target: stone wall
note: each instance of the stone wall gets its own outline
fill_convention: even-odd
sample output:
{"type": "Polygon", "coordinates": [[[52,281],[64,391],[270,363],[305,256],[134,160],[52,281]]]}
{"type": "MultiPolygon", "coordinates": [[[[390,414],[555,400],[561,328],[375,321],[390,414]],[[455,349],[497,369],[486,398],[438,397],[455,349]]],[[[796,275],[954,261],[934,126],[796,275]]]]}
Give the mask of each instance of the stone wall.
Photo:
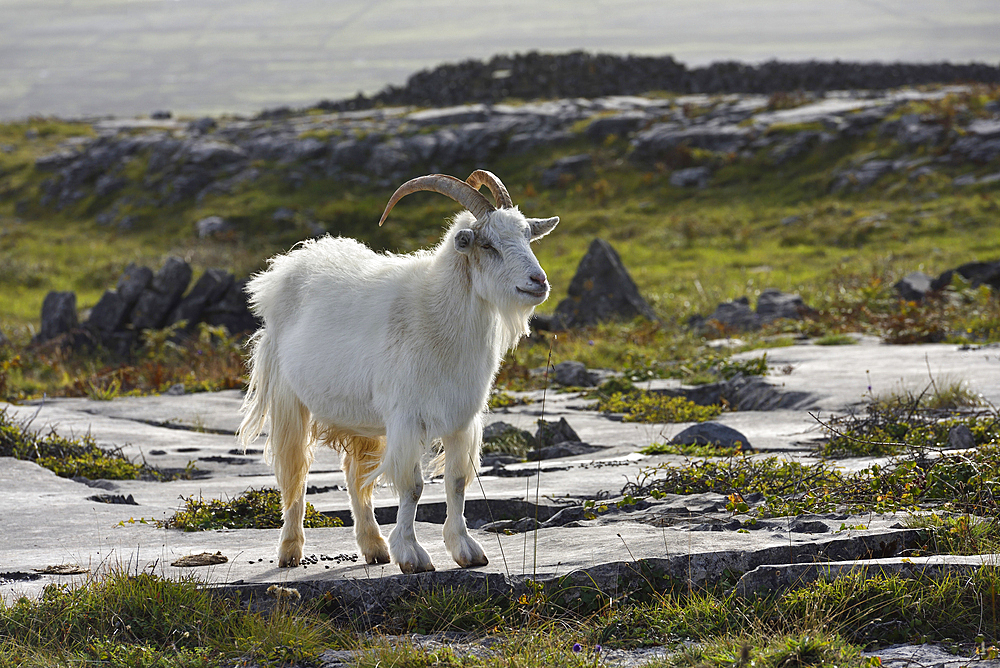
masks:
{"type": "Polygon", "coordinates": [[[781,62],[775,61],[754,65],[729,61],[691,69],[669,56],[648,57],[585,53],[545,54],[531,52],[509,56],[496,56],[487,61],[473,60],[444,65],[414,73],[403,87],[390,86],[370,97],[361,95],[348,100],[322,102],[319,107],[332,110],[358,110],[380,105],[404,105],[437,106],[474,102],[495,103],[511,97],[525,100],[568,97],[592,97],[662,91],[678,93],[749,93],[768,94],[801,90],[816,91],[859,89],[880,89],[935,83],[1000,83],[1000,67],[979,63],[961,64],[941,63],[866,63],[833,61],[781,62]]]}

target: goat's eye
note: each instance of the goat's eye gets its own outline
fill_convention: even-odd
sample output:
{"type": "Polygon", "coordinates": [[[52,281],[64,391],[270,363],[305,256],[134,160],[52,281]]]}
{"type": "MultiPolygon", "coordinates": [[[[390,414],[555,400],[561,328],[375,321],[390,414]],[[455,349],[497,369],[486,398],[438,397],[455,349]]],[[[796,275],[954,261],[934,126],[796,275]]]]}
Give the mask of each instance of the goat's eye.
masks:
{"type": "Polygon", "coordinates": [[[499,254],[497,250],[492,244],[488,243],[485,243],[481,244],[481,249],[491,252],[499,254]]]}

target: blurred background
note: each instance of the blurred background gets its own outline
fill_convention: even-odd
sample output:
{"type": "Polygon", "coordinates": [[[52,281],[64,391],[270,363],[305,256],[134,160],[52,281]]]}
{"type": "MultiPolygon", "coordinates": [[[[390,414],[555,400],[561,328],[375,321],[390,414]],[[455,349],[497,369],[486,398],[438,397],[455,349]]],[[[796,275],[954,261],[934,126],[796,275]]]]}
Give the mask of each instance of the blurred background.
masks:
{"type": "Polygon", "coordinates": [[[697,2],[653,0],[603,0],[598,2],[503,0],[475,5],[433,0],[299,0],[280,2],[249,0],[0,0],[0,120],[32,116],[140,115],[166,109],[178,114],[254,113],[275,106],[299,106],[376,92],[389,84],[402,85],[411,73],[443,63],[530,51],[561,52],[579,49],[619,54],[668,55],[691,67],[727,59],[755,63],[772,59],[931,62],[1000,62],[1000,14],[996,0],[908,1],[701,0],[697,2]]]}

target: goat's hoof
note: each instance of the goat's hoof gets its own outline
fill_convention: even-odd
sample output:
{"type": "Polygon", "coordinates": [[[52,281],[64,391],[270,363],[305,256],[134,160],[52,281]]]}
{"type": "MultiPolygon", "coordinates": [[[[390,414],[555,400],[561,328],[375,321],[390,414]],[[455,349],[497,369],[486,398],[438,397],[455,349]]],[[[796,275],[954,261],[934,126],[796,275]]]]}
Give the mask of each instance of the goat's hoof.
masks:
{"type": "Polygon", "coordinates": [[[473,568],[487,565],[489,561],[479,543],[466,534],[455,539],[450,539],[446,536],[446,544],[453,558],[458,565],[463,568],[473,568]]]}
{"type": "Polygon", "coordinates": [[[279,568],[284,568],[297,567],[300,563],[303,555],[302,544],[298,544],[294,541],[282,541],[278,551],[278,564],[279,568]]]}
{"type": "Polygon", "coordinates": [[[385,564],[390,562],[390,556],[388,543],[380,535],[375,539],[368,541],[366,545],[361,546],[359,540],[359,546],[367,564],[371,565],[380,564],[385,564]]]}
{"type": "Polygon", "coordinates": [[[457,562],[460,567],[465,568],[474,568],[488,565],[489,561],[487,557],[483,554],[475,558],[457,562]]]}
{"type": "Polygon", "coordinates": [[[286,568],[297,567],[300,563],[300,558],[293,556],[286,557],[279,557],[279,561],[278,564],[279,568],[286,568]]]}
{"type": "Polygon", "coordinates": [[[407,574],[413,574],[425,572],[430,572],[435,570],[433,563],[428,562],[423,564],[417,563],[418,564],[408,563],[400,563],[399,566],[402,573],[407,574]]]}
{"type": "Polygon", "coordinates": [[[370,565],[385,564],[390,562],[390,558],[387,548],[384,552],[380,552],[370,555],[365,555],[366,563],[370,565]]]}

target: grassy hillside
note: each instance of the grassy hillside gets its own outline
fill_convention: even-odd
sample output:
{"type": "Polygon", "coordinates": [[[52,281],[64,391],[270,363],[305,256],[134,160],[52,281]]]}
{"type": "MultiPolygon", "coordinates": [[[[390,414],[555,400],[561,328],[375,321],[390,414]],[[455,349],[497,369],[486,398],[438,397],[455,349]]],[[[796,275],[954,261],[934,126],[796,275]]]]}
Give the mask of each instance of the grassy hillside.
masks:
{"type": "MultiPolygon", "coordinates": [[[[819,322],[797,326],[811,332],[868,329],[880,334],[877,314],[893,299],[891,284],[915,269],[934,275],[963,263],[1000,259],[1000,235],[997,226],[1000,181],[956,187],[955,176],[992,174],[1000,170],[999,164],[956,164],[939,145],[906,145],[876,130],[819,144],[796,158],[778,163],[767,148],[729,155],[682,147],[654,162],[636,161],[627,140],[612,136],[598,145],[585,137],[581,126],[575,140],[517,155],[501,154],[491,165],[467,164],[453,171],[459,175],[486,166],[504,179],[515,201],[528,215],[562,217],[558,230],[535,248],[553,284],[553,296],[540,310],[551,311],[564,294],[577,264],[596,235],[611,241],[673,338],[690,315],[710,313],[718,302],[747,295],[751,302],[766,287],[797,292],[823,315],[819,322]],[[888,173],[866,189],[832,188],[838,174],[867,160],[902,159],[934,167],[923,175],[911,169],[888,173]],[[592,156],[592,167],[546,188],[541,174],[558,158],[587,152],[592,156]],[[669,184],[674,169],[709,164],[714,170],[706,188],[681,188],[669,184]],[[851,304],[865,305],[872,317],[850,314],[851,304]]],[[[44,182],[52,175],[35,168],[35,159],[94,132],[90,124],[36,119],[0,127],[0,330],[15,343],[24,344],[37,327],[42,299],[50,289],[75,290],[81,311],[93,305],[129,261],[158,267],[167,255],[184,256],[198,271],[219,266],[243,276],[262,267],[267,257],[318,231],[357,237],[377,248],[405,253],[434,243],[456,204],[432,194],[407,197],[382,229],[375,224],[397,181],[375,181],[365,184],[337,177],[298,179],[293,166],[260,160],[253,163],[262,175],[254,182],[168,205],[150,203],[144,155],[138,154],[125,168],[126,185],[116,196],[130,225],[101,225],[99,215],[112,201],[92,193],[63,208],[43,203],[44,182]],[[201,240],[192,232],[195,220],[218,214],[235,223],[235,231],[201,240]],[[293,213],[276,219],[279,208],[293,213]]],[[[897,107],[891,118],[917,113],[947,121],[957,113],[975,116],[998,97],[997,89],[983,87],[931,102],[917,101],[897,107]]],[[[949,337],[962,329],[973,342],[1000,338],[996,299],[979,293],[962,297],[974,307],[949,311],[949,337]]],[[[605,358],[572,342],[594,340],[592,332],[564,338],[556,354],[588,356],[592,364],[621,362],[624,351],[605,358]]],[[[767,132],[792,136],[812,126],[772,126],[767,132]]],[[[674,344],[663,341],[647,355],[652,359],[674,344]]]]}

